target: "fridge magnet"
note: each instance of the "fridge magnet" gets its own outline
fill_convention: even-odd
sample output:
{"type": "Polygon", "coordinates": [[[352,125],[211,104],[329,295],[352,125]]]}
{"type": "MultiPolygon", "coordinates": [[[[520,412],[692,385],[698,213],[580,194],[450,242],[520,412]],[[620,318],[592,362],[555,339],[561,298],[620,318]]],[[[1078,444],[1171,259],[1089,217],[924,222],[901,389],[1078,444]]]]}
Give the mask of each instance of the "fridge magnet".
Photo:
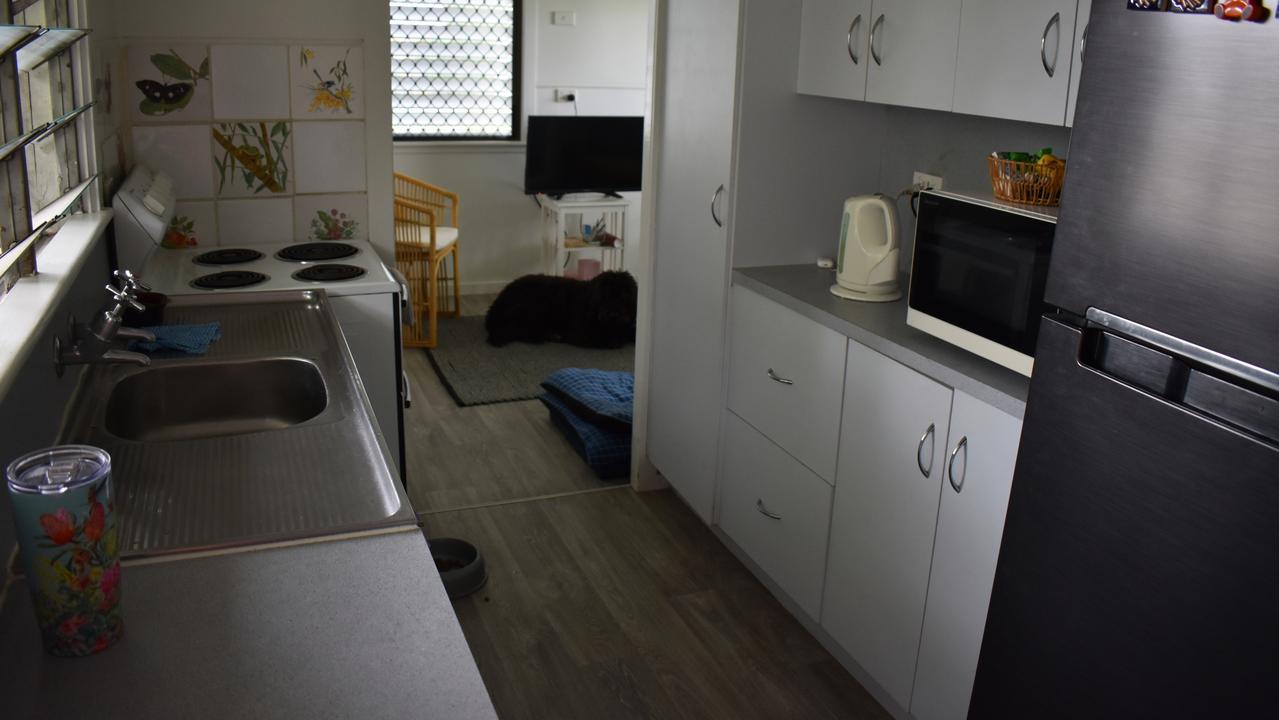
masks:
{"type": "Polygon", "coordinates": [[[1127,6],[1129,10],[1150,11],[1160,11],[1164,10],[1165,0],[1127,0],[1127,6]]]}
{"type": "Polygon", "coordinates": [[[291,51],[291,107],[294,118],[309,118],[330,116],[354,119],[363,116],[362,87],[362,56],[360,47],[312,46],[292,46],[291,51]]]}
{"type": "Polygon", "coordinates": [[[129,69],[136,100],[134,115],[139,121],[168,116],[202,119],[209,117],[207,91],[211,77],[209,55],[203,47],[184,46],[160,49],[136,47],[129,50],[129,69]]]}
{"type": "Polygon", "coordinates": [[[1174,12],[1200,14],[1211,14],[1213,11],[1213,6],[1214,0],[1169,0],[1168,10],[1174,12]]]}
{"type": "Polygon", "coordinates": [[[250,195],[265,192],[286,193],[289,186],[289,153],[292,137],[290,122],[268,122],[247,123],[243,122],[217,124],[212,129],[214,144],[214,165],[218,172],[218,195],[250,195]]]}
{"type": "Polygon", "coordinates": [[[1233,21],[1243,21],[1264,22],[1268,17],[1269,12],[1262,4],[1261,0],[1219,0],[1212,11],[1218,18],[1233,21]]]}

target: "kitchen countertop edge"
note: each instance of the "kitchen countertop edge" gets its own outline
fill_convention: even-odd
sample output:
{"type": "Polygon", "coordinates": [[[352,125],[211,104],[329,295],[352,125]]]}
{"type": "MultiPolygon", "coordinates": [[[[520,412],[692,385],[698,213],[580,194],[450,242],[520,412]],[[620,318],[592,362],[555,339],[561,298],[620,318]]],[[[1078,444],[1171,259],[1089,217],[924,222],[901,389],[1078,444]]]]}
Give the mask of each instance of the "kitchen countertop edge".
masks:
{"type": "MultiPolygon", "coordinates": [[[[753,291],[944,384],[969,395],[1019,419],[1024,415],[1030,379],[906,325],[906,298],[890,303],[864,303],[836,298],[828,289],[835,281],[834,271],[810,265],[779,265],[735,268],[732,274],[733,284],[753,291]]],[[[903,277],[902,288],[908,287],[903,277]]]]}

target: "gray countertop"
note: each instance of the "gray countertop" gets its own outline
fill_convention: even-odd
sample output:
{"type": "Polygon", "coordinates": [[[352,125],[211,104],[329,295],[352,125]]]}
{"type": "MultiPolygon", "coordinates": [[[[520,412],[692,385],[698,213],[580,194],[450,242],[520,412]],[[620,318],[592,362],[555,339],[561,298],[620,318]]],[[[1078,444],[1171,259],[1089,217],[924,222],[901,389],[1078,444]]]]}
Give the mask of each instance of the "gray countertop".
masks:
{"type": "Polygon", "coordinates": [[[906,298],[890,303],[867,303],[841,299],[830,293],[829,288],[835,281],[834,271],[810,265],[791,265],[742,268],[734,269],[733,283],[756,292],[924,374],[1019,418],[1023,417],[1029,385],[1028,378],[906,325],[906,298]]]}
{"type": "Polygon", "coordinates": [[[43,653],[26,586],[19,582],[11,586],[0,619],[0,716],[16,718],[72,717],[86,714],[106,718],[351,718],[497,718],[420,531],[413,530],[179,561],[125,566],[121,586],[126,636],[120,643],[95,657],[57,659],[43,653]]]}

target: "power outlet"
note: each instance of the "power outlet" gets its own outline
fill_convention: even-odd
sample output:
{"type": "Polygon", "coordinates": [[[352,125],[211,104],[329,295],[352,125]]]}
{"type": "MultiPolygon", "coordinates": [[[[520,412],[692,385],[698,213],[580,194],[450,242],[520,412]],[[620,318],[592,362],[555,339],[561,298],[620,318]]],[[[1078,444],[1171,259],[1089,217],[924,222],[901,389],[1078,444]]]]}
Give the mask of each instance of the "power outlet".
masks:
{"type": "Polygon", "coordinates": [[[578,94],[577,90],[573,89],[556,89],[554,92],[554,100],[557,102],[572,102],[576,101],[578,94]]]}
{"type": "Polygon", "coordinates": [[[918,188],[922,183],[925,189],[935,190],[939,190],[943,189],[943,178],[939,176],[916,171],[913,175],[912,184],[918,188]]]}
{"type": "Polygon", "coordinates": [[[567,11],[556,11],[552,13],[552,24],[559,26],[576,26],[576,13],[567,11]]]}

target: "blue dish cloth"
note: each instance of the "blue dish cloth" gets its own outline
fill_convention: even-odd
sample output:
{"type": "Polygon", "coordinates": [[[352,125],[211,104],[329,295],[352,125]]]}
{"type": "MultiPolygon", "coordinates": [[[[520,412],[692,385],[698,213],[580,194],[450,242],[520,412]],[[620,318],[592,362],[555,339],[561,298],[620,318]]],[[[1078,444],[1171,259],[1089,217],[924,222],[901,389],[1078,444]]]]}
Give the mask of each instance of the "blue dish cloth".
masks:
{"type": "Polygon", "coordinates": [[[595,425],[578,415],[563,401],[553,394],[545,393],[538,398],[549,410],[552,422],[565,436],[574,449],[602,481],[629,477],[631,460],[631,433],[628,428],[625,432],[595,425]]]}
{"type": "Polygon", "coordinates": [[[147,353],[165,352],[194,355],[202,355],[207,353],[211,344],[220,338],[220,323],[212,322],[203,324],[175,325],[167,325],[147,327],[142,329],[152,332],[157,338],[154,342],[135,340],[130,345],[131,349],[147,353]]]}
{"type": "Polygon", "coordinates": [[[569,406],[575,414],[596,425],[618,431],[630,432],[633,418],[634,378],[633,373],[622,371],[607,371],[592,369],[566,368],[552,373],[541,383],[543,388],[569,406]]]}

